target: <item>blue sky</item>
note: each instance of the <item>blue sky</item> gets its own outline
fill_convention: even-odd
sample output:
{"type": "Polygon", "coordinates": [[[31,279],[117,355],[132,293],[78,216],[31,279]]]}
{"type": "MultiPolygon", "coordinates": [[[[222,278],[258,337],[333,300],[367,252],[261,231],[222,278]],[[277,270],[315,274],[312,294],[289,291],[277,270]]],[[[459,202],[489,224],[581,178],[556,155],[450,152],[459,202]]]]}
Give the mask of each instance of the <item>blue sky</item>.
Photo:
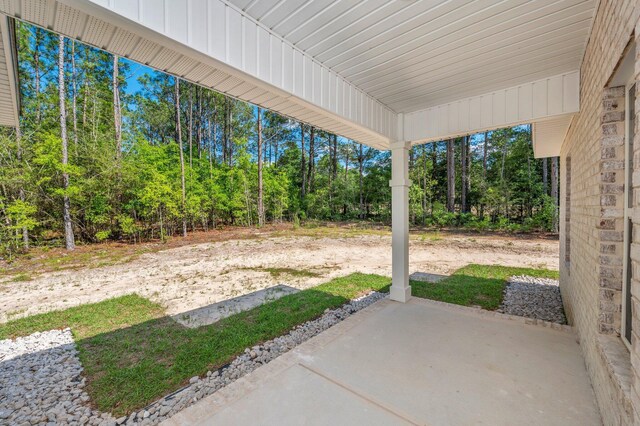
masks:
{"type": "Polygon", "coordinates": [[[156,72],[148,67],[140,64],[136,62],[131,61],[125,58],[121,58],[121,62],[129,65],[130,70],[127,76],[127,86],[125,92],[129,94],[133,94],[141,90],[141,86],[138,81],[138,78],[143,75],[148,73],[149,74],[156,72]]]}

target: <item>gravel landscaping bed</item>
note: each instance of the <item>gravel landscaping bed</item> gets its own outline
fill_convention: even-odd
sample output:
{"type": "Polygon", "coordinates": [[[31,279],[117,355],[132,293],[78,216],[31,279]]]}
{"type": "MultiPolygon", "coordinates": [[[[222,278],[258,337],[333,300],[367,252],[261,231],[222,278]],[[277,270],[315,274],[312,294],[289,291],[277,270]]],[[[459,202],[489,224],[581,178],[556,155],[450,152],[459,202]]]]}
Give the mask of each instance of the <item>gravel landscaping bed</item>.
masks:
{"type": "Polygon", "coordinates": [[[64,329],[34,334],[14,340],[0,340],[0,424],[21,425],[48,424],[97,424],[108,421],[110,416],[91,409],[88,405],[89,397],[83,389],[85,382],[81,375],[82,369],[70,329],[64,329]]]}
{"type": "Polygon", "coordinates": [[[228,365],[216,371],[210,371],[203,377],[192,377],[189,385],[153,403],[146,408],[122,418],[114,419],[110,414],[92,410],[89,405],[89,396],[83,390],[85,383],[81,376],[82,370],[70,330],[55,330],[16,339],[0,340],[0,424],[24,425],[39,424],[151,425],[162,421],[181,410],[263,365],[350,316],[354,313],[386,297],[385,293],[374,292],[351,301],[340,308],[328,310],[319,318],[303,323],[284,335],[248,349],[228,365]]]}
{"type": "Polygon", "coordinates": [[[563,324],[567,324],[563,307],[559,284],[557,280],[543,278],[538,278],[527,276],[513,276],[509,280],[505,289],[503,302],[498,311],[507,314],[526,317],[563,324]]]}

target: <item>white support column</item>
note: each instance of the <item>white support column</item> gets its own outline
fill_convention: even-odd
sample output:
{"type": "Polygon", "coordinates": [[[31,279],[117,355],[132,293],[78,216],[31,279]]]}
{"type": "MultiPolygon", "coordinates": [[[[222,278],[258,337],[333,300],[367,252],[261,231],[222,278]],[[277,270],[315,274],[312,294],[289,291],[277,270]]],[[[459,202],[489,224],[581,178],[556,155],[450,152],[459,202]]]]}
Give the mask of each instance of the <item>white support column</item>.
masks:
{"type": "Polygon", "coordinates": [[[390,184],[392,191],[392,284],[390,292],[390,299],[404,303],[411,298],[411,289],[409,285],[409,188],[411,184],[409,177],[409,150],[411,146],[409,142],[400,141],[391,143],[392,161],[392,177],[390,184]]]}

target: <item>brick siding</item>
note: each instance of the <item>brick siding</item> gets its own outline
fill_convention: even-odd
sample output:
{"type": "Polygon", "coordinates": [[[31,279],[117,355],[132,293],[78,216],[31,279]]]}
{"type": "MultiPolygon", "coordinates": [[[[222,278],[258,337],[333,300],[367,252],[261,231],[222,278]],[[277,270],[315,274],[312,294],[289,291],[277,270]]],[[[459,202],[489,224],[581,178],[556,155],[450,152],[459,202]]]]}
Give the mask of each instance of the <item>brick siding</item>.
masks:
{"type": "MultiPolygon", "coordinates": [[[[634,323],[633,349],[631,355],[620,339],[623,239],[624,159],[624,89],[607,87],[634,33],[640,32],[638,21],[640,6],[638,0],[617,0],[613,1],[600,1],[581,68],[581,111],[573,120],[562,147],[561,156],[561,188],[566,191],[567,185],[566,166],[570,157],[571,176],[569,191],[561,199],[560,214],[561,236],[560,241],[561,259],[571,260],[560,263],[561,289],[568,319],[577,331],[602,417],[605,425],[640,424],[637,412],[640,408],[640,382],[637,378],[640,371],[640,345],[635,333],[640,331],[640,322],[634,323]]],[[[633,277],[640,277],[640,228],[634,234],[633,254],[634,252],[633,277]]],[[[640,171],[638,177],[634,176],[634,190],[640,194],[640,171]]],[[[640,299],[633,297],[634,312],[640,312],[640,299]]],[[[640,297],[640,281],[634,281],[633,289],[640,297]]],[[[636,73],[640,70],[640,56],[636,56],[636,73]]],[[[634,214],[634,219],[640,225],[640,215],[634,214]]],[[[640,158],[640,149],[634,157],[640,158]]]]}

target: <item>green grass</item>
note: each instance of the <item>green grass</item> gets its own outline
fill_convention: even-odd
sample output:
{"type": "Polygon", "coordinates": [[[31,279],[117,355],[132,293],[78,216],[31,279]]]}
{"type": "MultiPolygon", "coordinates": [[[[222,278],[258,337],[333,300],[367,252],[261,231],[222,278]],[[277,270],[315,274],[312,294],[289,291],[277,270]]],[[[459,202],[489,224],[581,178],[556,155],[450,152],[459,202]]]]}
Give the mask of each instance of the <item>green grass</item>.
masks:
{"type": "Polygon", "coordinates": [[[527,275],[537,277],[558,279],[558,272],[542,269],[538,269],[480,265],[470,264],[458,270],[452,275],[437,283],[431,283],[411,281],[412,294],[417,297],[431,299],[466,306],[479,306],[484,309],[491,310],[497,309],[502,301],[504,288],[509,277],[515,275],[527,275]]]}
{"type": "Polygon", "coordinates": [[[290,295],[224,319],[214,324],[194,329],[185,328],[164,315],[164,310],[158,305],[136,295],[129,295],[97,303],[11,321],[0,326],[0,339],[15,337],[56,328],[71,327],[78,346],[87,381],[87,389],[94,403],[100,410],[112,412],[116,417],[140,408],[182,386],[193,376],[202,375],[229,362],[246,348],[281,335],[301,323],[320,316],[328,308],[335,308],[371,290],[386,291],[390,283],[388,278],[375,275],[354,274],[290,295]]]}
{"type": "Polygon", "coordinates": [[[320,277],[322,274],[306,269],[300,269],[277,267],[253,267],[251,268],[243,268],[257,271],[268,272],[274,279],[278,279],[284,276],[288,276],[298,278],[307,278],[320,277]]]}
{"type": "Polygon", "coordinates": [[[33,278],[28,274],[24,273],[21,273],[16,275],[9,281],[16,282],[25,282],[32,281],[33,278]]]}

